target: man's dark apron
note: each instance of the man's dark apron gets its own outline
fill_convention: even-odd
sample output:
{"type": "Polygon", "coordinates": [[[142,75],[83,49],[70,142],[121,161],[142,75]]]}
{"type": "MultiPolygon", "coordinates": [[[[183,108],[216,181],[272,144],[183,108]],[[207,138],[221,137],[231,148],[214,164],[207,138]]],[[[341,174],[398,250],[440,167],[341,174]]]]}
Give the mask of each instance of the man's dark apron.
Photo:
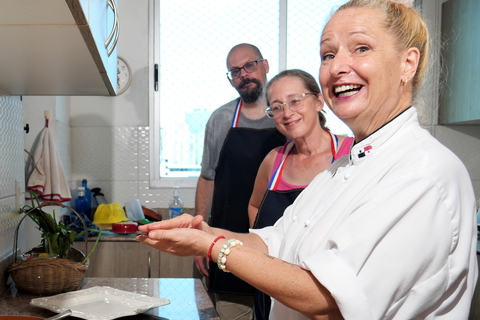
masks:
{"type": "MultiPolygon", "coordinates": [[[[280,163],[272,176],[258,211],[253,227],[254,229],[258,229],[274,225],[277,220],[282,216],[286,208],[293,203],[298,196],[305,188],[299,188],[288,190],[276,190],[281,177],[286,158],[293,148],[294,142],[290,141],[285,149],[284,154],[280,163]]],[[[255,290],[254,297],[254,320],[268,320],[271,307],[271,297],[258,290],[255,290]]],[[[332,162],[336,159],[336,152],[338,149],[338,137],[332,134],[328,131],[331,137],[332,162]]]]}
{"type": "MultiPolygon", "coordinates": [[[[265,129],[237,128],[241,107],[241,98],[235,110],[235,115],[220,154],[214,182],[214,189],[211,214],[211,226],[226,229],[234,232],[247,233],[249,228],[248,205],[253,189],[256,176],[259,166],[267,154],[273,149],[284,144],[287,139],[275,128],[265,129]]],[[[209,277],[209,291],[217,293],[245,294],[253,295],[254,288],[230,273],[219,270],[216,262],[210,262],[209,277]]]]}

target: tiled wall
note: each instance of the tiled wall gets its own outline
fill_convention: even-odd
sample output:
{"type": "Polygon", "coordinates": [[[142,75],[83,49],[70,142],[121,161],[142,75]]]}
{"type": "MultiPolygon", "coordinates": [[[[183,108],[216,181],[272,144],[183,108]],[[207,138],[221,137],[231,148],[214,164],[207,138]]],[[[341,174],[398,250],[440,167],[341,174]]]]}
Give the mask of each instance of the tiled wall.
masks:
{"type": "MultiPolygon", "coordinates": [[[[74,184],[80,186],[82,179],[87,179],[89,188],[100,187],[108,202],[117,202],[123,205],[127,200],[138,199],[145,206],[153,208],[167,208],[173,193],[171,188],[150,189],[149,184],[149,127],[71,127],[72,145],[72,179],[74,184]]],[[[180,194],[185,206],[190,208],[194,206],[195,188],[180,189],[180,194]]]]}
{"type": "MultiPolygon", "coordinates": [[[[7,274],[6,269],[12,262],[12,255],[15,229],[19,221],[22,216],[16,213],[15,186],[15,181],[19,181],[22,194],[20,198],[20,205],[24,205],[24,149],[23,114],[22,103],[18,97],[12,97],[0,96],[0,276],[0,293],[6,289],[7,274]]],[[[24,230],[20,235],[19,240],[21,244],[24,240],[24,230]]]]}

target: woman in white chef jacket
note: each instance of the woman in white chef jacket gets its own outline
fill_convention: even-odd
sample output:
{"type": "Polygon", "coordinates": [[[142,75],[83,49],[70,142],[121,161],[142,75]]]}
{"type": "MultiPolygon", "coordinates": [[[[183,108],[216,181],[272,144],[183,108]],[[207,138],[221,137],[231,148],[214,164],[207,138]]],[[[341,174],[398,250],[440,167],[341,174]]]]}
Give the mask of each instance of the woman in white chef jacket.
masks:
{"type": "Polygon", "coordinates": [[[353,131],[356,141],[348,157],[342,157],[312,181],[274,226],[239,234],[209,227],[201,218],[184,215],[176,219],[139,227],[149,235],[137,239],[160,250],[177,255],[204,255],[218,261],[219,268],[232,273],[274,298],[269,319],[467,319],[477,276],[476,251],[475,198],[468,173],[460,160],[419,125],[412,99],[418,91],[427,67],[428,47],[428,32],[425,24],[417,12],[408,5],[388,0],[351,0],[336,10],[322,32],[320,51],[320,81],[326,103],[353,131]]]}

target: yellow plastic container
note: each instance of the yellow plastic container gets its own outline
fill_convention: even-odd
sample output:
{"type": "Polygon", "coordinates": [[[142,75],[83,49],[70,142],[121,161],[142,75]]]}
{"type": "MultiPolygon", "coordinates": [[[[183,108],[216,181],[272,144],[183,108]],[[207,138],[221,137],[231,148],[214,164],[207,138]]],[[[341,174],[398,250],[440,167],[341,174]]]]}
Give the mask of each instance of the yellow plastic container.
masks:
{"type": "Polygon", "coordinates": [[[121,205],[117,203],[110,203],[108,204],[100,204],[97,209],[94,216],[93,223],[97,225],[100,229],[107,230],[111,230],[112,224],[120,222],[129,221],[121,205]]]}

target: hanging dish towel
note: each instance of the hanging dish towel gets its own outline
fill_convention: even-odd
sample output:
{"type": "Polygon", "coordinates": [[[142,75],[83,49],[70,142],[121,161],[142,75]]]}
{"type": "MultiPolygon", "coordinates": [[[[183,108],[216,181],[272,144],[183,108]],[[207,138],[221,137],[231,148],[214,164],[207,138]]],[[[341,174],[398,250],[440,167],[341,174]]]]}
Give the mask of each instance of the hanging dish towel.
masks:
{"type": "MultiPolygon", "coordinates": [[[[34,153],[34,157],[38,170],[34,169],[27,183],[28,190],[31,190],[37,193],[39,198],[43,200],[63,202],[71,200],[71,194],[67,183],[62,165],[55,142],[49,130],[47,121],[47,126],[42,130],[41,135],[34,153]]],[[[26,199],[30,200],[30,195],[26,193],[26,199]]]]}

